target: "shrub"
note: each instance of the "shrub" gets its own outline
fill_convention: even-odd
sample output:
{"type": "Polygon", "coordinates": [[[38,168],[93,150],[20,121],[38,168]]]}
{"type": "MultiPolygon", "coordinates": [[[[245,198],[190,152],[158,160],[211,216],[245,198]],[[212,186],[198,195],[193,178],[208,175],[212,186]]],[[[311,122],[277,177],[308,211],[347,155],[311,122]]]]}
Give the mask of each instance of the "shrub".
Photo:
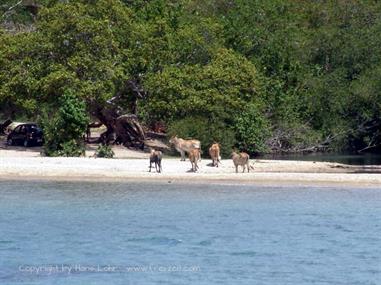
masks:
{"type": "Polygon", "coordinates": [[[259,108],[255,105],[251,105],[242,113],[238,115],[235,121],[234,128],[236,132],[237,144],[238,148],[241,150],[247,151],[251,153],[260,153],[267,152],[268,148],[266,144],[266,140],[270,134],[270,124],[261,112],[259,108]]]}
{"type": "Polygon", "coordinates": [[[59,100],[60,106],[56,112],[51,115],[45,109],[41,123],[44,133],[45,142],[44,147],[45,154],[48,156],[82,156],[85,152],[85,146],[83,140],[83,136],[86,130],[89,120],[88,116],[87,116],[85,103],[74,95],[73,91],[67,90],[59,100]]]}
{"type": "Polygon", "coordinates": [[[85,146],[83,142],[79,142],[75,140],[70,140],[72,141],[65,142],[61,144],[61,149],[56,152],[57,156],[76,157],[82,156],[85,155],[85,146]]]}
{"type": "Polygon", "coordinates": [[[104,158],[113,158],[115,154],[111,147],[108,145],[99,145],[95,153],[96,158],[97,157],[104,158]]]}

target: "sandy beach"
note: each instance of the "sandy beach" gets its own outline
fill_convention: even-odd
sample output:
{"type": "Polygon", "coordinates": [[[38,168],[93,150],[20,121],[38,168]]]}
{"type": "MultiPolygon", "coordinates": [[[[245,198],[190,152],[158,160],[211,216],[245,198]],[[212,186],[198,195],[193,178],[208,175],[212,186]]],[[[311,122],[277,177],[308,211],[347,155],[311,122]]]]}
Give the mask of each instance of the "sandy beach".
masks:
{"type": "Polygon", "coordinates": [[[0,149],[0,180],[28,179],[47,180],[68,180],[111,181],[131,180],[148,181],[159,181],[193,183],[224,183],[238,184],[236,183],[279,185],[289,184],[302,185],[330,185],[372,187],[381,187],[381,166],[351,166],[342,164],[325,162],[251,159],[255,170],[248,173],[235,173],[234,165],[230,159],[223,160],[219,168],[209,166],[211,161],[205,157],[199,164],[200,168],[198,172],[194,173],[190,171],[191,165],[189,161],[182,162],[179,157],[163,157],[163,173],[156,173],[154,168],[150,174],[149,170],[148,153],[131,150],[117,146],[113,148],[116,155],[114,159],[93,158],[95,146],[89,146],[85,157],[77,158],[51,157],[41,157],[39,148],[24,148],[0,149]]]}

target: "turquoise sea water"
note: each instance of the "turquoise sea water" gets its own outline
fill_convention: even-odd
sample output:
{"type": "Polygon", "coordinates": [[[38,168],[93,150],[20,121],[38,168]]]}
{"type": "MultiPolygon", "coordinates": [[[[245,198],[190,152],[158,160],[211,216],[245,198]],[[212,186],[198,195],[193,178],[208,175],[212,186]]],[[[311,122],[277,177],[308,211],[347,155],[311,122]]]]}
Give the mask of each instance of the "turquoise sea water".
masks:
{"type": "Polygon", "coordinates": [[[5,182],[0,182],[0,284],[162,284],[354,284],[381,284],[381,189],[237,186],[127,183],[5,182]]]}

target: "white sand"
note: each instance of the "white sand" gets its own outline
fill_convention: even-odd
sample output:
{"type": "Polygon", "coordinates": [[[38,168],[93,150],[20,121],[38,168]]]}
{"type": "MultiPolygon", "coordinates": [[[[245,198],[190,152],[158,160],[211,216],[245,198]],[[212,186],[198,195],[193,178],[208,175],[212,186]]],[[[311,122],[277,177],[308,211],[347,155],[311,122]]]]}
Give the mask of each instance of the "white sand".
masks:
{"type": "MultiPolygon", "coordinates": [[[[46,179],[69,180],[112,181],[126,180],[184,182],[189,183],[246,183],[277,185],[291,184],[296,185],[333,185],[361,187],[366,186],[376,187],[381,186],[381,174],[373,173],[354,173],[362,170],[361,168],[333,163],[296,161],[252,160],[255,170],[249,173],[236,173],[231,160],[223,160],[219,168],[208,166],[211,162],[208,158],[201,161],[199,171],[195,173],[190,172],[191,165],[189,161],[181,162],[179,158],[163,158],[163,174],[156,173],[154,169],[152,173],[148,172],[148,154],[134,151],[121,147],[115,147],[116,159],[105,159],[89,157],[83,158],[60,158],[40,157],[40,150],[32,148],[25,150],[24,148],[0,149],[0,180],[17,179],[46,179]]],[[[95,152],[90,148],[86,155],[91,156],[95,152]]],[[[372,169],[379,172],[380,167],[373,167],[372,169]]]]}

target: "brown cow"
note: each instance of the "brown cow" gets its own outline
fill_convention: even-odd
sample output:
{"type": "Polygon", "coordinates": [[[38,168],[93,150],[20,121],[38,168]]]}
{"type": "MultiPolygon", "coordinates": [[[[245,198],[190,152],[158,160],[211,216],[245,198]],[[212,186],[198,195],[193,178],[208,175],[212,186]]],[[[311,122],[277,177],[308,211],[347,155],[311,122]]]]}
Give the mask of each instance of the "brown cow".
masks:
{"type": "Polygon", "coordinates": [[[209,154],[212,160],[212,165],[218,167],[218,163],[220,163],[221,156],[220,155],[220,145],[218,143],[214,143],[209,149],[209,154]]]}
{"type": "Polygon", "coordinates": [[[236,173],[238,173],[238,166],[242,166],[243,168],[243,172],[242,170],[243,174],[245,170],[245,166],[247,168],[247,172],[249,172],[250,168],[254,169],[253,166],[250,165],[250,161],[249,160],[250,158],[248,154],[244,152],[239,153],[239,154],[235,152],[232,152],[231,156],[236,169],[236,173]]]}
{"type": "Polygon", "coordinates": [[[192,167],[192,171],[195,172],[197,171],[199,167],[198,167],[197,163],[200,158],[200,150],[198,149],[191,149],[189,153],[189,159],[191,163],[192,167]]]}
{"type": "Polygon", "coordinates": [[[174,136],[169,140],[170,144],[173,144],[175,148],[181,155],[181,161],[185,161],[185,152],[190,153],[191,150],[196,149],[201,149],[201,144],[199,140],[185,140],[176,136],[174,136]]]}

